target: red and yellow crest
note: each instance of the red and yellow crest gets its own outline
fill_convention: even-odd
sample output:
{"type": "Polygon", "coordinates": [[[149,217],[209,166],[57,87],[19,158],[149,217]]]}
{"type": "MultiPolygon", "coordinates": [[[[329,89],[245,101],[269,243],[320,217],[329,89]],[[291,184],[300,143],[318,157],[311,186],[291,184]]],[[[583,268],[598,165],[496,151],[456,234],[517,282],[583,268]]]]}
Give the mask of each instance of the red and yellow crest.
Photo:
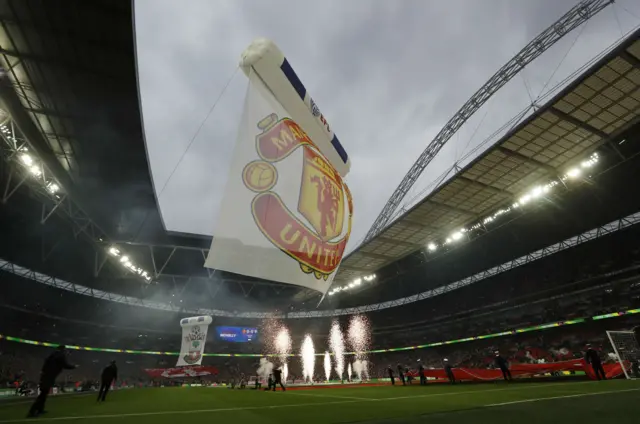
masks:
{"type": "Polygon", "coordinates": [[[252,202],[252,215],[261,232],[278,248],[299,263],[302,271],[324,281],[336,270],[342,258],[350,235],[353,206],[350,192],[341,177],[319,151],[315,144],[295,122],[288,118],[279,119],[274,113],[258,122],[258,127],[262,132],[256,136],[256,149],[260,159],[248,163],[244,168],[242,175],[245,187],[257,193],[252,202]],[[278,180],[278,172],[275,164],[288,157],[299,148],[303,149],[303,164],[297,208],[294,212],[283,202],[282,197],[274,189],[278,180]]]}

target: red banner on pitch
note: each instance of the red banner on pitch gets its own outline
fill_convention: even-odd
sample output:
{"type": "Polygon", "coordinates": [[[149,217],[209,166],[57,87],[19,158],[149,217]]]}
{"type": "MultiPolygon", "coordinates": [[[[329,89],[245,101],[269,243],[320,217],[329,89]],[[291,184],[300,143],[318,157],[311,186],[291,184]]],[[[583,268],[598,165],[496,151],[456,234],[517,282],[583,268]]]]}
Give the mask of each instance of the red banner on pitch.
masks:
{"type": "Polygon", "coordinates": [[[171,368],[149,369],[144,370],[151,378],[186,378],[201,377],[217,375],[219,370],[215,367],[209,366],[195,366],[193,367],[181,367],[171,368]]]}

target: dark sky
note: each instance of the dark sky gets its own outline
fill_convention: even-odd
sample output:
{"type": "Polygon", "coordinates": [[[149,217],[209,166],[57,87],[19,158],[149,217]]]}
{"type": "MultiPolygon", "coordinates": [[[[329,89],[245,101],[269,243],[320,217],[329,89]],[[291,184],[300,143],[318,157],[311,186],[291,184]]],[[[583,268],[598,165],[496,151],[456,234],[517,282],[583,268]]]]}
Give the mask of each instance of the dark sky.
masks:
{"type": "MultiPolygon", "coordinates": [[[[168,183],[168,178],[195,133],[236,68],[242,51],[254,38],[267,37],[278,43],[352,157],[352,170],[347,181],[353,193],[355,213],[350,249],[358,244],[407,170],[444,124],[493,73],[538,34],[578,2],[569,0],[341,0],[305,1],[136,0],[136,24],[140,82],[145,130],[153,177],[167,230],[211,235],[223,192],[247,83],[246,77],[239,70],[168,183]]],[[[619,0],[583,27],[574,31],[507,85],[457,133],[429,166],[406,200],[426,195],[432,182],[545,91],[553,87],[640,22],[640,4],[632,0],[619,0]]]]}

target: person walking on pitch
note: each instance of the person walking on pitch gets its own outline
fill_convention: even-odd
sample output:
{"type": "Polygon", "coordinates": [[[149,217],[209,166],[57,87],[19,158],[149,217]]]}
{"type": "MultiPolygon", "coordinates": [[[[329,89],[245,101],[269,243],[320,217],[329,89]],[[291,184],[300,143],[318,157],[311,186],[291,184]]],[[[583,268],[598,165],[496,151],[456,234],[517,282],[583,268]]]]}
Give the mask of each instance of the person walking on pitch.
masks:
{"type": "Polygon", "coordinates": [[[29,410],[28,417],[36,417],[47,412],[44,409],[47,397],[54,385],[57,377],[65,368],[70,370],[78,367],[76,365],[72,365],[68,362],[66,354],[66,348],[63,344],[56,348],[56,350],[47,357],[42,368],[39,381],[39,394],[29,410]]]}
{"type": "Polygon", "coordinates": [[[424,374],[425,369],[420,359],[418,359],[418,363],[419,363],[418,369],[420,381],[420,385],[426,385],[427,383],[426,377],[424,374]]]}
{"type": "Polygon", "coordinates": [[[109,365],[102,370],[101,381],[101,385],[98,396],[97,401],[105,402],[107,394],[113,382],[117,380],[117,370],[116,361],[111,361],[109,365]]]}
{"type": "Polygon", "coordinates": [[[444,365],[444,369],[447,376],[451,384],[455,384],[455,377],[452,370],[452,367],[447,358],[443,359],[444,365]]]}
{"type": "Polygon", "coordinates": [[[495,351],[495,363],[499,368],[502,372],[504,380],[507,381],[511,381],[512,377],[511,373],[509,369],[509,365],[507,360],[501,356],[499,351],[495,351]]]}
{"type": "Polygon", "coordinates": [[[276,391],[276,385],[280,385],[283,391],[286,391],[286,387],[284,385],[282,381],[282,370],[278,368],[278,369],[273,370],[274,381],[273,386],[273,391],[276,391]]]}
{"type": "Polygon", "coordinates": [[[606,375],[599,356],[597,352],[594,350],[590,344],[587,344],[587,349],[585,355],[585,361],[590,364],[598,380],[606,380],[606,375]]]}
{"type": "Polygon", "coordinates": [[[393,368],[390,364],[387,369],[387,372],[390,379],[392,385],[395,385],[395,381],[393,368]]]}
{"type": "Polygon", "coordinates": [[[401,381],[403,386],[406,385],[405,379],[405,375],[403,371],[403,368],[401,364],[398,364],[397,367],[398,373],[398,377],[399,377],[401,381]]]}

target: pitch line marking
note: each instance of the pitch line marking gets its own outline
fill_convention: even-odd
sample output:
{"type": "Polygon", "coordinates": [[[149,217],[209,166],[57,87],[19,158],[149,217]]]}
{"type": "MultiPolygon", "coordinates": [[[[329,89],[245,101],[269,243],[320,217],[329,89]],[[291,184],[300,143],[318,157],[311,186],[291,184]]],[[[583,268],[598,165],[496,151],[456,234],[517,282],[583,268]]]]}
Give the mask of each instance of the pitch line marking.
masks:
{"type": "MultiPolygon", "coordinates": [[[[293,407],[318,406],[337,404],[358,403],[363,401],[357,400],[346,400],[342,401],[322,402],[276,405],[266,406],[244,407],[222,408],[195,410],[171,411],[159,411],[139,413],[110,414],[106,415],[70,416],[64,417],[42,418],[37,418],[36,421],[57,421],[89,419],[117,418],[138,417],[146,416],[169,415],[195,414],[217,412],[247,411],[254,410],[276,409],[293,407]]],[[[0,423],[10,423],[31,422],[35,419],[29,418],[24,419],[4,420],[0,421],[0,423]]]]}
{"type": "MultiPolygon", "coordinates": [[[[0,402],[0,408],[6,407],[10,407],[15,405],[32,404],[35,400],[35,396],[29,400],[13,401],[9,399],[5,401],[0,402]]],[[[55,396],[57,397],[62,396],[66,396],[71,399],[72,398],[79,398],[89,396],[96,396],[92,393],[86,394],[63,393],[55,396]]]]}
{"type": "MultiPolygon", "coordinates": [[[[311,406],[323,406],[328,405],[357,403],[366,402],[363,400],[352,400],[346,399],[342,401],[318,402],[310,403],[288,404],[266,406],[244,407],[220,408],[196,410],[170,411],[159,411],[136,413],[113,414],[57,417],[46,418],[42,417],[37,419],[37,421],[64,421],[112,418],[120,418],[150,416],[167,415],[197,414],[204,413],[261,410],[302,407],[311,406]]],[[[365,401],[387,401],[404,399],[433,397],[492,392],[514,390],[510,388],[504,388],[502,389],[478,390],[472,391],[443,393],[422,395],[387,398],[374,398],[368,399],[365,401]]],[[[527,388],[555,387],[559,386],[570,385],[593,384],[593,382],[586,382],[582,383],[559,383],[551,385],[547,384],[543,384],[526,387],[527,388]]],[[[32,418],[24,419],[0,420],[0,424],[32,422],[32,418]]],[[[592,394],[614,393],[640,390],[636,389],[620,390],[595,393],[592,394]]],[[[490,407],[507,405],[510,403],[486,405],[484,407],[490,407]]],[[[552,398],[542,398],[538,399],[528,400],[529,402],[539,400],[541,401],[552,398]]],[[[512,403],[523,403],[528,401],[516,401],[512,403]]],[[[567,397],[575,397],[580,395],[570,395],[567,397]]]]}
{"type": "Polygon", "coordinates": [[[485,407],[497,407],[528,403],[539,402],[551,400],[563,399],[585,397],[590,396],[610,394],[617,393],[622,393],[627,392],[640,391],[640,388],[633,389],[618,390],[608,391],[595,392],[587,393],[583,393],[568,395],[550,397],[529,399],[514,401],[493,404],[485,405],[485,407]]]}
{"type": "Polygon", "coordinates": [[[462,395],[479,393],[498,392],[514,390],[534,389],[541,388],[551,388],[560,386],[589,384],[594,382],[588,381],[590,382],[577,382],[537,384],[525,385],[521,387],[513,386],[503,388],[482,390],[480,389],[476,390],[456,392],[442,393],[395,397],[376,399],[377,400],[399,400],[415,398],[423,398],[447,396],[462,395]]]}
{"type": "Polygon", "coordinates": [[[318,394],[304,393],[299,393],[292,391],[290,391],[289,395],[306,396],[324,398],[347,399],[347,400],[370,401],[374,401],[379,399],[371,398],[357,397],[351,396],[329,395],[318,394]]]}

